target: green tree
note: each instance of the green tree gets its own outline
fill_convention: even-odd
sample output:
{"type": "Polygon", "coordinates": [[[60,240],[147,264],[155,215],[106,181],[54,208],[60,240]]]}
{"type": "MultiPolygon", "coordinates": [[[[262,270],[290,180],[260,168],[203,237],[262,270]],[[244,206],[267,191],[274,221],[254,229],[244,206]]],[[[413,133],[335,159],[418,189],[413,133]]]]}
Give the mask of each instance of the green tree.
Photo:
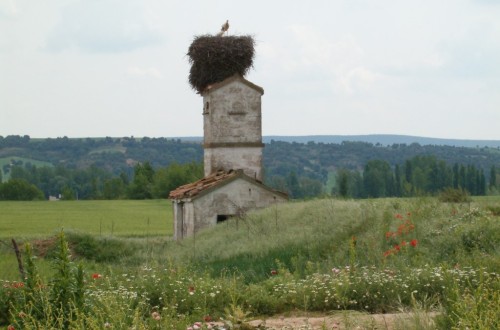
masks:
{"type": "Polygon", "coordinates": [[[295,171],[291,171],[293,172],[290,172],[287,178],[287,187],[288,193],[291,198],[298,199],[302,198],[302,193],[297,175],[295,171]]]}
{"type": "Polygon", "coordinates": [[[149,162],[145,162],[144,164],[137,164],[134,168],[134,177],[132,182],[129,187],[128,194],[130,199],[151,199],[153,196],[153,190],[152,192],[153,184],[154,170],[149,162]]]}
{"type": "Polygon", "coordinates": [[[76,192],[70,186],[66,186],[62,189],[61,198],[63,200],[75,200],[76,198],[76,192]]]}
{"type": "Polygon", "coordinates": [[[43,192],[35,186],[31,184],[25,180],[21,179],[12,179],[4,183],[0,183],[0,200],[28,201],[33,200],[43,200],[44,198],[43,192]]]}
{"type": "Polygon", "coordinates": [[[389,164],[385,161],[381,160],[371,160],[366,164],[364,169],[363,176],[364,192],[366,197],[384,197],[391,196],[393,191],[394,184],[393,173],[391,169],[389,164]]]}
{"type": "Polygon", "coordinates": [[[180,164],[174,163],[167,167],[158,169],[154,175],[153,182],[153,196],[156,198],[167,198],[171,190],[173,190],[178,187],[185,184],[197,181],[203,177],[203,163],[192,162],[187,164],[180,164]]]}
{"type": "Polygon", "coordinates": [[[491,190],[496,189],[497,185],[497,176],[496,169],[495,165],[492,165],[490,170],[489,187],[491,190]]]}
{"type": "Polygon", "coordinates": [[[343,169],[344,170],[339,170],[337,173],[338,191],[339,195],[343,198],[345,198],[349,197],[349,173],[348,171],[343,169]]]}
{"type": "Polygon", "coordinates": [[[104,182],[103,195],[104,199],[120,199],[125,197],[126,193],[126,185],[122,178],[111,178],[113,179],[108,179],[104,182]]]}

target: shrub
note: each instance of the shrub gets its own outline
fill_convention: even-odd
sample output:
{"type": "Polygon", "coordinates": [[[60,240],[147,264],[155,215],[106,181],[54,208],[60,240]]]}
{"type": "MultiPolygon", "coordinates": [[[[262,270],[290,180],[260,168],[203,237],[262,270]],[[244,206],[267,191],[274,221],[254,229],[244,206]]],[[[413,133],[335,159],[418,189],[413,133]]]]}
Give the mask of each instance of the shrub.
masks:
{"type": "Polygon", "coordinates": [[[22,179],[12,179],[5,183],[0,183],[0,200],[30,201],[33,200],[43,200],[44,198],[43,192],[34,185],[22,179]]]}
{"type": "Polygon", "coordinates": [[[462,188],[458,189],[452,188],[446,188],[441,192],[439,196],[439,200],[442,202],[459,203],[463,203],[470,202],[471,200],[468,192],[462,188]]]}
{"type": "Polygon", "coordinates": [[[126,256],[128,257],[132,255],[136,247],[135,244],[129,242],[127,243],[119,239],[113,238],[97,238],[94,236],[89,234],[73,233],[68,233],[68,240],[72,249],[77,256],[82,257],[89,260],[93,260],[97,262],[116,262],[126,256]]]}

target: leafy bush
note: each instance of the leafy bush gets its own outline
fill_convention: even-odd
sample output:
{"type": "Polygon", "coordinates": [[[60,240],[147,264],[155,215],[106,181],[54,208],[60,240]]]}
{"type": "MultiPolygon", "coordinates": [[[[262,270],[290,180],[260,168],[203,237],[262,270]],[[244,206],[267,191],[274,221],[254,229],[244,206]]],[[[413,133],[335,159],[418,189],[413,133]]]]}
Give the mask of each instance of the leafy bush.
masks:
{"type": "Polygon", "coordinates": [[[458,203],[463,203],[470,202],[471,200],[468,192],[462,188],[458,189],[452,188],[446,188],[441,192],[439,196],[439,200],[443,202],[458,203]]]}
{"type": "Polygon", "coordinates": [[[3,183],[0,182],[0,200],[28,201],[35,200],[43,200],[44,198],[43,192],[34,185],[30,183],[23,179],[12,179],[7,182],[3,183]]]}
{"type": "Polygon", "coordinates": [[[496,206],[490,205],[488,207],[487,205],[487,209],[492,213],[492,215],[496,216],[500,216],[500,206],[496,206]]]}
{"type": "Polygon", "coordinates": [[[124,241],[116,238],[99,238],[89,234],[79,233],[68,233],[68,240],[70,245],[76,256],[91,260],[98,262],[116,262],[125,257],[129,257],[133,255],[136,247],[134,243],[124,241]]]}

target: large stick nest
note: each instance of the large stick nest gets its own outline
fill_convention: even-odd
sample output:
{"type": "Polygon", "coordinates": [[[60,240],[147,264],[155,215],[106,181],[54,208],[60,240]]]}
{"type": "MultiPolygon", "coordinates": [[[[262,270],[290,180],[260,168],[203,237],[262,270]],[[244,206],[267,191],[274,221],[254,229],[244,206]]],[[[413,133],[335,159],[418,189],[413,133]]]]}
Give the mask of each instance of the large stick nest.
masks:
{"type": "Polygon", "coordinates": [[[201,94],[207,86],[224,80],[236,74],[244,76],[253,65],[253,60],[255,51],[254,48],[255,43],[253,37],[249,36],[221,36],[203,35],[195,37],[187,53],[191,67],[189,77],[189,82],[192,88],[201,94]]]}

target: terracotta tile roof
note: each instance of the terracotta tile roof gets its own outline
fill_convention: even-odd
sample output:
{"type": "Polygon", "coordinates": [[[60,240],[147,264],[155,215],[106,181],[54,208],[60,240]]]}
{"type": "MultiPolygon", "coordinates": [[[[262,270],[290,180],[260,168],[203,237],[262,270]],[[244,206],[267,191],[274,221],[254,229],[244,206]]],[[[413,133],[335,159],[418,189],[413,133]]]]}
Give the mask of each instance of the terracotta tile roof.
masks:
{"type": "Polygon", "coordinates": [[[234,177],[241,176],[243,172],[240,170],[235,171],[231,170],[229,171],[219,171],[204,178],[189,184],[183,185],[171,191],[169,195],[169,199],[177,199],[188,198],[193,197],[211,188],[216,186],[229,179],[234,177]]]}

